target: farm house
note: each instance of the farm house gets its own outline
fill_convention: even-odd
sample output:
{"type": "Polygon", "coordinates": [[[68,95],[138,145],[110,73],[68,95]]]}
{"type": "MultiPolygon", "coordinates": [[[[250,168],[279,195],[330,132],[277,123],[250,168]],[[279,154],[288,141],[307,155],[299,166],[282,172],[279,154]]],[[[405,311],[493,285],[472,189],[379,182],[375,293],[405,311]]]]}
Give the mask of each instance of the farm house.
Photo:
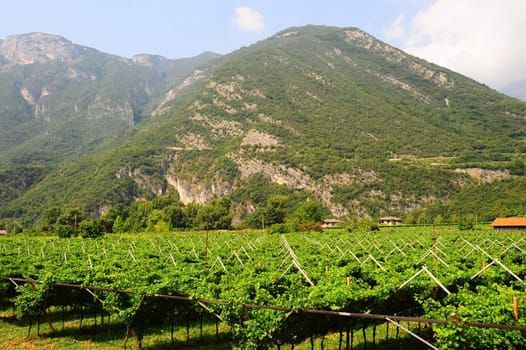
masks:
{"type": "Polygon", "coordinates": [[[344,223],[343,221],[336,219],[324,219],[322,225],[323,228],[334,227],[336,226],[344,223]]]}
{"type": "Polygon", "coordinates": [[[526,217],[509,217],[507,218],[497,218],[493,221],[491,225],[494,229],[495,230],[499,231],[506,230],[518,230],[520,231],[525,230],[526,232],[526,217]]]}
{"type": "Polygon", "coordinates": [[[392,216],[389,216],[385,217],[381,217],[380,220],[380,224],[383,225],[397,225],[401,223],[402,221],[400,218],[392,216]]]}

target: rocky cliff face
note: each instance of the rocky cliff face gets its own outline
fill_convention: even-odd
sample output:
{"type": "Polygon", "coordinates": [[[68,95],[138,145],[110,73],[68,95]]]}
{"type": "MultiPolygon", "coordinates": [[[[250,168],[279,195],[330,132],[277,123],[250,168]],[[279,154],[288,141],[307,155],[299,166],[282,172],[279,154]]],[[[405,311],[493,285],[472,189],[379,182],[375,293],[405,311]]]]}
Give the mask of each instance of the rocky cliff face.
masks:
{"type": "MultiPolygon", "coordinates": [[[[89,56],[99,56],[100,59],[106,56],[111,56],[94,49],[76,44],[67,39],[57,35],[36,32],[27,34],[9,36],[4,40],[0,40],[0,64],[7,65],[28,65],[38,63],[43,64],[53,62],[69,63],[85,59],[89,56]]],[[[158,55],[138,54],[129,59],[127,58],[119,57],[120,60],[129,64],[154,68],[160,75],[165,74],[173,67],[174,61],[158,55]]]]}
{"type": "MultiPolygon", "coordinates": [[[[233,195],[255,176],[262,176],[268,181],[294,191],[308,192],[329,208],[335,216],[355,215],[364,217],[387,213],[400,213],[417,208],[423,208],[467,184],[475,182],[470,173],[447,170],[425,160],[426,157],[456,154],[454,144],[479,142],[483,138],[478,123],[494,124],[494,131],[502,126],[493,116],[524,126],[524,122],[511,117],[504,104],[513,103],[446,69],[427,63],[388,45],[356,28],[337,29],[312,26],[284,31],[251,47],[233,54],[232,60],[209,76],[195,72],[187,80],[207,79],[201,90],[186,108],[187,119],[173,130],[180,147],[173,148],[193,155],[175,160],[167,182],[177,191],[184,202],[203,202],[214,196],[233,195]],[[412,155],[412,164],[389,162],[389,156],[407,153],[412,155]],[[463,119],[468,115],[475,115],[478,121],[463,119]],[[485,90],[475,98],[472,92],[485,90]],[[227,175],[220,170],[226,167],[230,170],[227,175]],[[193,145],[186,140],[200,140],[193,145]],[[201,170],[194,167],[198,160],[201,170]]],[[[184,82],[165,95],[160,111],[185,87],[184,82]]],[[[254,204],[249,196],[242,204],[247,208],[254,204]]]]}
{"type": "Polygon", "coordinates": [[[60,159],[62,154],[87,153],[86,145],[90,145],[90,151],[96,148],[98,144],[120,140],[114,136],[134,126],[137,122],[149,116],[149,109],[154,108],[163,94],[172,86],[178,85],[183,78],[207,60],[208,56],[178,60],[171,60],[161,56],[141,54],[128,58],[107,54],[94,49],[78,45],[60,36],[39,33],[10,36],[0,42],[0,86],[2,90],[0,97],[0,166],[5,159],[25,157],[25,153],[32,154],[36,146],[48,163],[50,159],[60,159]],[[60,144],[56,144],[65,138],[78,140],[60,144]]]}
{"type": "Polygon", "coordinates": [[[98,51],[73,44],[72,42],[60,36],[41,33],[29,33],[31,34],[9,36],[4,40],[0,42],[0,54],[3,58],[0,62],[3,66],[17,65],[26,65],[38,63],[42,64],[52,62],[71,62],[79,59],[87,52],[93,53],[98,51]]]}

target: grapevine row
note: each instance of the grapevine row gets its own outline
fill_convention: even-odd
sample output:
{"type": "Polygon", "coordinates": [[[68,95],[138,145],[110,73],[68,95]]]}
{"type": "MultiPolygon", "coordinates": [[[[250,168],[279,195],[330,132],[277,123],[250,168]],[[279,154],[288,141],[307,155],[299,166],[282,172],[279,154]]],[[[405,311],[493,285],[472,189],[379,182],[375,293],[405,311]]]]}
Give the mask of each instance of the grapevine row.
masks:
{"type": "MultiPolygon", "coordinates": [[[[15,298],[18,317],[36,317],[52,306],[66,306],[73,308],[95,307],[117,318],[135,330],[139,341],[145,328],[159,323],[200,318],[203,314],[231,325],[236,342],[247,348],[300,342],[310,337],[350,329],[358,329],[368,324],[386,321],[362,318],[343,320],[299,313],[291,310],[311,309],[360,314],[404,315],[407,311],[436,319],[448,319],[455,312],[462,322],[502,323],[512,326],[524,326],[523,318],[515,319],[508,305],[513,297],[524,300],[524,265],[526,242],[521,236],[483,232],[467,237],[452,232],[439,235],[425,234],[373,234],[365,236],[355,236],[348,234],[291,234],[284,236],[255,233],[246,234],[212,233],[205,253],[205,233],[164,235],[109,236],[99,239],[12,238],[0,241],[0,275],[42,281],[43,284],[22,284],[17,287],[11,282],[0,282],[0,298],[15,298]],[[101,287],[91,294],[61,287],[60,283],[101,287]],[[207,300],[223,300],[224,304],[211,304],[207,306],[185,302],[176,297],[207,300]],[[489,312],[495,320],[483,319],[472,310],[476,307],[489,312]],[[238,305],[277,305],[284,309],[243,308],[238,305]],[[110,289],[130,290],[137,293],[117,296],[110,289]],[[481,307],[481,297],[496,301],[491,305],[481,307]],[[173,300],[158,300],[154,295],[172,295],[173,300]],[[424,268],[430,274],[420,273],[424,268]]],[[[441,347],[449,349],[453,341],[475,346],[481,339],[469,339],[462,327],[448,324],[435,326],[435,342],[441,347]]],[[[504,331],[496,336],[494,330],[483,341],[525,343],[521,331],[504,331]]],[[[519,302],[519,313],[524,314],[524,306],[519,302]]]]}

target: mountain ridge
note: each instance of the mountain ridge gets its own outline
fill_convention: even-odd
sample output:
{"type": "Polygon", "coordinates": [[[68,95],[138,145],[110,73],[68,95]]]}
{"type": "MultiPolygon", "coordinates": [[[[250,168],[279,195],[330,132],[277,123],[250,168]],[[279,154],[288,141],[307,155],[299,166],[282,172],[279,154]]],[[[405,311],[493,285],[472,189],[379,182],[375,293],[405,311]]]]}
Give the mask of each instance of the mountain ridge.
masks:
{"type": "Polygon", "coordinates": [[[5,40],[0,41],[0,54],[4,59],[6,64],[14,65],[19,64],[24,65],[38,63],[47,63],[51,61],[55,61],[64,62],[71,61],[77,58],[81,55],[83,50],[88,50],[88,48],[74,44],[69,40],[61,36],[37,32],[33,32],[25,34],[8,36],[5,40]]]}
{"type": "MultiPolygon", "coordinates": [[[[40,32],[31,32],[29,33],[9,35],[4,40],[0,39],[0,56],[10,64],[23,64],[46,63],[50,61],[61,61],[65,62],[77,59],[81,56],[83,51],[89,51],[111,56],[118,57],[125,61],[132,62],[139,65],[152,65],[152,59],[160,60],[164,64],[168,61],[183,60],[191,58],[187,57],[171,59],[158,54],[142,53],[135,54],[131,57],[120,56],[116,54],[106,53],[94,48],[74,43],[70,40],[60,35],[40,32]],[[24,59],[26,55],[30,56],[28,60],[24,59]]],[[[205,51],[193,57],[204,55],[222,56],[211,51],[205,51]]]]}
{"type": "Polygon", "coordinates": [[[42,180],[9,203],[2,212],[14,213],[22,208],[32,215],[40,210],[30,203],[38,202],[44,206],[61,205],[78,206],[99,215],[112,205],[174,192],[186,203],[194,201],[205,202],[216,197],[232,198],[240,220],[260,206],[270,194],[302,192],[322,202],[337,216],[373,217],[384,214],[406,215],[412,211],[450,202],[466,188],[478,186],[482,181],[469,172],[455,170],[475,168],[505,173],[504,181],[493,176],[483,183],[505,181],[513,183],[523,175],[526,128],[526,104],[500,94],[459,74],[416,58],[384,43],[356,28],[309,26],[286,29],[258,43],[213,60],[191,71],[159,97],[156,113],[133,127],[133,133],[117,146],[63,163],[42,180]]]}
{"type": "Polygon", "coordinates": [[[47,163],[47,158],[61,160],[70,155],[85,153],[82,144],[91,145],[103,144],[114,133],[128,132],[147,115],[150,105],[169,87],[176,84],[197,67],[217,57],[214,53],[204,53],[194,58],[170,60],[161,56],[137,55],[130,59],[104,53],[94,49],[74,44],[61,36],[38,33],[11,36],[0,43],[0,54],[3,58],[0,67],[0,87],[3,92],[0,99],[4,107],[0,107],[0,163],[13,162],[13,158],[26,158],[36,149],[45,153],[42,160],[47,163]],[[66,150],[68,145],[75,150],[62,156],[56,152],[56,147],[66,150]],[[91,134],[93,129],[101,135],[91,134]]]}

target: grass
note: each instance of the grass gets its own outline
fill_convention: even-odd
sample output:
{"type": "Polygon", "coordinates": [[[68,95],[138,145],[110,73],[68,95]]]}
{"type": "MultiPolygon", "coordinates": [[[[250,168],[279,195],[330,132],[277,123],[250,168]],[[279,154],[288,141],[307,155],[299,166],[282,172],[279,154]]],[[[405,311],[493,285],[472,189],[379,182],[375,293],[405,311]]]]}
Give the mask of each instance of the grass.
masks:
{"type": "MultiPolygon", "coordinates": [[[[112,323],[101,326],[99,318],[97,325],[94,318],[83,319],[82,329],[80,329],[80,318],[66,318],[62,329],[62,322],[56,314],[52,315],[54,331],[43,319],[40,325],[39,336],[37,332],[38,325],[34,324],[28,337],[29,322],[16,320],[11,311],[3,310],[0,314],[0,349],[77,349],[104,350],[123,349],[125,342],[127,349],[137,349],[136,342],[131,335],[126,342],[126,327],[121,323],[112,323]]],[[[233,348],[229,343],[230,335],[229,326],[219,325],[219,333],[216,337],[215,322],[203,323],[203,337],[200,336],[200,328],[198,324],[193,324],[189,329],[189,338],[187,339],[186,326],[174,327],[174,338],[172,343],[171,329],[170,325],[147,329],[143,339],[143,348],[156,350],[167,349],[191,349],[196,350],[203,349],[224,350],[233,348]]]]}
{"type": "MultiPolygon", "coordinates": [[[[40,335],[37,335],[37,325],[33,324],[30,335],[28,336],[29,323],[15,318],[11,310],[5,309],[0,312],[0,349],[26,350],[31,349],[52,349],[111,350],[124,348],[126,331],[125,324],[111,322],[101,326],[99,318],[96,325],[94,317],[84,319],[80,330],[80,319],[73,315],[66,316],[63,325],[58,311],[52,315],[54,332],[44,320],[40,324],[40,335]]],[[[199,324],[192,324],[189,329],[189,338],[187,338],[186,325],[174,326],[174,339],[172,343],[170,325],[161,326],[147,329],[143,338],[143,348],[151,350],[177,349],[196,350],[227,350],[235,348],[231,340],[230,328],[223,324],[219,324],[219,332],[216,336],[215,322],[204,322],[203,327],[203,333],[201,337],[199,324]]],[[[427,347],[401,330],[397,334],[395,325],[378,324],[374,333],[376,340],[373,345],[373,327],[368,327],[365,333],[366,343],[361,330],[356,330],[353,335],[352,348],[357,350],[368,349],[402,349],[406,350],[427,349],[427,347]]],[[[306,340],[300,344],[295,345],[294,349],[298,350],[321,349],[340,349],[340,333],[334,333],[324,336],[306,340]]],[[[134,339],[130,336],[126,343],[126,349],[134,350],[138,348],[134,339]]],[[[345,349],[346,343],[346,336],[344,332],[342,336],[341,349],[345,349]]],[[[410,324],[413,331],[418,330],[418,324],[410,324]]],[[[290,349],[291,345],[282,345],[280,349],[290,349]]]]}
{"type": "MultiPolygon", "coordinates": [[[[365,329],[365,342],[362,329],[356,330],[352,336],[352,349],[360,350],[371,349],[379,350],[398,349],[409,350],[428,349],[428,347],[416,339],[401,330],[397,333],[394,325],[390,324],[387,329],[387,323],[376,325],[376,330],[371,326],[365,329]],[[373,331],[374,333],[375,342],[373,344],[373,331]]],[[[300,344],[295,346],[295,349],[303,350],[318,349],[340,349],[340,333],[334,333],[325,336],[313,339],[313,343],[309,338],[300,344]]],[[[341,349],[346,349],[346,334],[343,333],[342,338],[341,349]]],[[[413,322],[410,326],[413,332],[418,331],[418,324],[413,322]]],[[[404,327],[409,326],[404,323],[404,327]]]]}

